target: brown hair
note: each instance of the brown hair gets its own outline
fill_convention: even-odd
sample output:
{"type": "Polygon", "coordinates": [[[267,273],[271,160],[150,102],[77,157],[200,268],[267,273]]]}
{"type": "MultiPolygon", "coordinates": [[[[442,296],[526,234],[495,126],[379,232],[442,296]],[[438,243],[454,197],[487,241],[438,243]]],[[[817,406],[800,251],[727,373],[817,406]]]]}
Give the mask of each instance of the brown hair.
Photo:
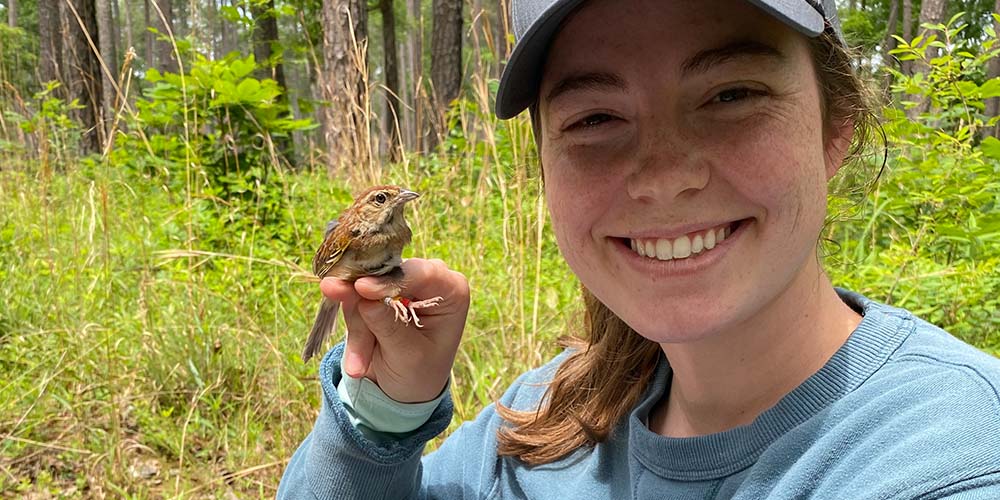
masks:
{"type": "MultiPolygon", "coordinates": [[[[660,346],[638,334],[583,287],[582,293],[585,309],[583,329],[587,337],[571,336],[561,343],[572,351],[557,370],[536,410],[520,411],[497,404],[498,413],[507,423],[498,430],[498,455],[513,456],[530,465],[553,462],[584,446],[590,446],[608,439],[615,427],[640,400],[647,388],[660,356],[660,346]]],[[[873,145],[874,132],[880,130],[874,112],[873,95],[854,70],[850,51],[842,45],[834,31],[829,28],[811,41],[811,50],[819,81],[826,139],[831,126],[850,119],[854,126],[852,145],[845,161],[845,167],[863,163],[863,153],[873,145]]],[[[541,147],[536,105],[531,110],[537,144],[541,147]]]]}

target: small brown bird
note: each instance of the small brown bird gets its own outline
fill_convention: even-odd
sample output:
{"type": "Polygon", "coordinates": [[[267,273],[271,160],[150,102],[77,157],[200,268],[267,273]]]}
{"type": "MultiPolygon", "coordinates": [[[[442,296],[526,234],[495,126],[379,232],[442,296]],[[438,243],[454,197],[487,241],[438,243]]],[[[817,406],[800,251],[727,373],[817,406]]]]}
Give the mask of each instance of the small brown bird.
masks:
{"type": "MultiPolygon", "coordinates": [[[[420,301],[412,301],[399,295],[403,276],[401,254],[404,247],[410,242],[412,234],[402,212],[407,202],[419,197],[418,193],[395,186],[384,185],[370,188],[358,196],[350,207],[327,225],[324,240],[314,256],[313,273],[320,278],[331,276],[342,280],[353,281],[366,276],[386,276],[393,288],[383,301],[394,310],[396,319],[408,323],[412,317],[416,327],[422,327],[416,314],[416,309],[436,306],[443,299],[439,297],[420,301]]],[[[333,329],[340,304],[324,297],[302,354],[304,363],[318,353],[324,341],[333,329]]]]}

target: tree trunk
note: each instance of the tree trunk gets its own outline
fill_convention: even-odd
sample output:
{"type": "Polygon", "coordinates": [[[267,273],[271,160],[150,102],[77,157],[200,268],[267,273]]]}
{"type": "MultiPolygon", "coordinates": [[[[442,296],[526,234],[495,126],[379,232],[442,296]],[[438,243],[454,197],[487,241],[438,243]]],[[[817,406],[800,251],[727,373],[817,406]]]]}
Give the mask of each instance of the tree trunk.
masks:
{"type": "Polygon", "coordinates": [[[122,14],[124,18],[125,40],[126,50],[134,48],[134,43],[132,21],[132,4],[131,0],[123,0],[124,6],[123,4],[122,14]]]}
{"type": "MultiPolygon", "coordinates": [[[[913,33],[912,0],[902,0],[902,20],[903,24],[902,29],[902,37],[909,43],[913,38],[913,33]]],[[[913,66],[911,61],[903,61],[901,64],[901,71],[905,74],[912,75],[913,66]]]]}
{"type": "Polygon", "coordinates": [[[153,18],[153,25],[159,33],[154,44],[155,49],[156,67],[162,71],[175,73],[180,69],[174,51],[173,45],[169,39],[170,34],[174,33],[174,28],[172,6],[171,0],[152,0],[159,9],[154,9],[153,18]]]}
{"type": "Polygon", "coordinates": [[[230,39],[232,35],[227,25],[227,21],[225,17],[221,12],[222,7],[226,6],[225,0],[219,0],[219,9],[218,27],[220,34],[220,57],[223,57],[229,53],[230,49],[230,39]]]}
{"type": "MultiPolygon", "coordinates": [[[[287,103],[288,96],[287,91],[288,87],[282,63],[280,57],[272,61],[273,51],[280,47],[279,36],[274,0],[264,0],[263,2],[251,1],[251,12],[256,24],[252,35],[254,44],[254,55],[258,65],[257,74],[258,78],[270,78],[276,81],[283,91],[281,99],[287,103]]],[[[294,157],[294,144],[286,137],[275,138],[274,144],[278,154],[289,160],[294,157]]]]}
{"type": "MultiPolygon", "coordinates": [[[[111,8],[111,0],[94,0],[97,29],[97,45],[100,53],[100,57],[113,76],[117,74],[117,59],[112,26],[113,22],[111,8]]],[[[115,105],[115,94],[113,84],[109,77],[98,64],[95,79],[101,82],[101,96],[98,116],[96,122],[105,134],[108,130],[115,105]]]]}
{"type": "Polygon", "coordinates": [[[262,3],[252,2],[251,12],[256,23],[253,34],[254,46],[254,53],[257,63],[263,67],[263,71],[258,73],[258,76],[274,79],[283,89],[287,89],[287,83],[284,75],[283,66],[280,60],[274,64],[270,64],[275,44],[279,44],[279,36],[274,0],[266,0],[262,3]]]}
{"type": "Polygon", "coordinates": [[[99,120],[102,100],[102,83],[103,79],[97,56],[92,49],[88,37],[95,43],[99,43],[95,0],[71,0],[65,12],[67,43],[64,47],[64,58],[67,62],[67,80],[70,100],[77,99],[81,107],[73,113],[75,119],[82,125],[84,132],[80,142],[85,153],[98,153],[104,138],[104,130],[99,120]]]}
{"type": "MultiPolygon", "coordinates": [[[[117,62],[124,56],[124,51],[121,46],[121,33],[120,29],[121,21],[121,14],[119,10],[119,4],[118,0],[109,0],[111,7],[110,17],[111,25],[111,39],[113,54],[113,60],[117,62]]],[[[115,70],[115,77],[117,77],[117,70],[115,70]]],[[[116,67],[118,66],[116,62],[116,67]]]]}
{"type": "Polygon", "coordinates": [[[171,21],[174,32],[174,38],[179,39],[185,37],[191,32],[188,21],[188,12],[190,3],[186,1],[179,1],[173,4],[173,12],[171,21]]]}
{"type": "MultiPolygon", "coordinates": [[[[889,53],[897,47],[897,40],[892,36],[896,34],[899,14],[899,0],[890,0],[890,10],[887,25],[886,35],[882,43],[882,59],[885,69],[897,62],[895,57],[889,53]]],[[[888,103],[891,96],[891,86],[893,79],[892,73],[887,70],[883,70],[883,76],[882,89],[884,101],[888,103]]]]}
{"type": "Polygon", "coordinates": [[[432,96],[437,133],[430,137],[431,142],[428,146],[428,150],[432,150],[436,147],[438,139],[445,134],[447,125],[445,115],[451,102],[457,98],[461,89],[462,67],[462,0],[433,0],[433,28],[431,54],[431,80],[433,91],[432,96]]]}
{"type": "MultiPolygon", "coordinates": [[[[920,24],[930,23],[933,24],[942,23],[947,5],[947,0],[923,0],[921,7],[920,18],[920,24]]],[[[927,54],[929,59],[935,58],[939,55],[940,51],[938,47],[928,47],[927,54]]]]}
{"type": "Polygon", "coordinates": [[[390,0],[381,0],[379,6],[383,21],[383,44],[386,99],[388,111],[384,117],[387,127],[389,157],[391,162],[397,162],[401,160],[399,124],[401,118],[400,91],[394,8],[394,2],[390,0]]]}
{"type": "Polygon", "coordinates": [[[328,156],[328,168],[331,175],[342,174],[349,165],[361,166],[367,165],[370,159],[370,149],[367,118],[368,100],[366,84],[363,73],[366,69],[367,15],[367,4],[361,0],[323,0],[322,11],[324,68],[323,97],[330,104],[323,109],[324,133],[328,156]]]}
{"type": "Polygon", "coordinates": [[[8,20],[9,26],[13,28],[17,26],[17,0],[7,0],[8,20]]]}
{"type": "Polygon", "coordinates": [[[407,118],[406,122],[408,145],[411,151],[423,151],[423,144],[422,131],[425,130],[423,122],[424,112],[424,101],[422,96],[423,80],[423,19],[420,0],[407,0],[407,10],[412,22],[413,27],[408,36],[408,73],[410,77],[410,82],[406,87],[409,93],[409,101],[411,110],[406,113],[407,118]]]}
{"type": "MultiPolygon", "coordinates": [[[[988,117],[993,117],[1000,114],[1000,98],[991,98],[986,101],[986,105],[984,113],[988,117]]],[[[988,79],[1000,77],[1000,58],[996,57],[989,60],[987,67],[987,75],[988,79]]],[[[995,137],[1000,138],[1000,123],[984,132],[995,137]]],[[[1000,25],[995,18],[993,24],[994,33],[1000,33],[1000,25]]],[[[994,8],[995,13],[1000,14],[1000,0],[996,0],[994,8]]]]}
{"type": "Polygon", "coordinates": [[[65,82],[62,71],[63,50],[60,11],[59,4],[64,0],[38,0],[37,7],[39,31],[39,80],[43,83],[51,81],[65,82]]]}
{"type": "Polygon", "coordinates": [[[144,0],[143,6],[144,10],[144,25],[147,29],[144,30],[145,34],[145,44],[144,57],[147,68],[155,68],[154,53],[154,36],[147,28],[153,26],[152,20],[153,10],[151,4],[152,0],[144,0]]]}
{"type": "MultiPolygon", "coordinates": [[[[942,22],[947,5],[946,0],[923,0],[921,7],[920,16],[919,20],[921,25],[926,23],[935,24],[942,22]]],[[[930,99],[914,96],[914,100],[919,99],[919,104],[907,110],[907,116],[913,119],[928,111],[930,107],[930,99]]],[[[926,50],[925,57],[928,61],[939,56],[940,51],[938,47],[929,46],[926,50]]],[[[913,73],[927,71],[927,65],[920,61],[913,61],[911,68],[913,73]]],[[[921,33],[926,34],[925,30],[921,30],[921,33]]]]}

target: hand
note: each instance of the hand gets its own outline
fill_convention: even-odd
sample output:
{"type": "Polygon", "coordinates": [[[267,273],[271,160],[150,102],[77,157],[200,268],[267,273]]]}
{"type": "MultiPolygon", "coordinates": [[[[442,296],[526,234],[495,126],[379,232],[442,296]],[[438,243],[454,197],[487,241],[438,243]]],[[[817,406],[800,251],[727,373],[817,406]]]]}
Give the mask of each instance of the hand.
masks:
{"type": "Polygon", "coordinates": [[[366,377],[377,383],[383,392],[394,400],[405,403],[429,401],[437,397],[448,381],[466,319],[470,301],[469,283],[462,274],[451,270],[440,260],[409,259],[402,263],[404,277],[401,284],[387,282],[386,278],[368,277],[359,279],[354,283],[328,277],[321,282],[321,289],[327,301],[341,302],[348,329],[343,371],[355,378],[366,377]],[[383,304],[387,289],[400,286],[403,296],[429,297],[438,296],[443,298],[439,305],[422,313],[423,328],[418,328],[412,323],[396,322],[393,310],[383,304]]]}

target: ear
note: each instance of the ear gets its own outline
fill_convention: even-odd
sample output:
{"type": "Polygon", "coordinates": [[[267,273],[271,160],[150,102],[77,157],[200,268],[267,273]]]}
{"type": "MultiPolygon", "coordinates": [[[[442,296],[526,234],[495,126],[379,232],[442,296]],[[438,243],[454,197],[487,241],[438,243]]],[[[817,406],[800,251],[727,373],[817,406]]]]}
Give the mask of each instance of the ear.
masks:
{"type": "Polygon", "coordinates": [[[850,148],[854,132],[854,120],[849,118],[840,121],[839,123],[834,122],[829,127],[826,141],[824,154],[826,171],[828,180],[832,179],[840,169],[850,148]]]}

